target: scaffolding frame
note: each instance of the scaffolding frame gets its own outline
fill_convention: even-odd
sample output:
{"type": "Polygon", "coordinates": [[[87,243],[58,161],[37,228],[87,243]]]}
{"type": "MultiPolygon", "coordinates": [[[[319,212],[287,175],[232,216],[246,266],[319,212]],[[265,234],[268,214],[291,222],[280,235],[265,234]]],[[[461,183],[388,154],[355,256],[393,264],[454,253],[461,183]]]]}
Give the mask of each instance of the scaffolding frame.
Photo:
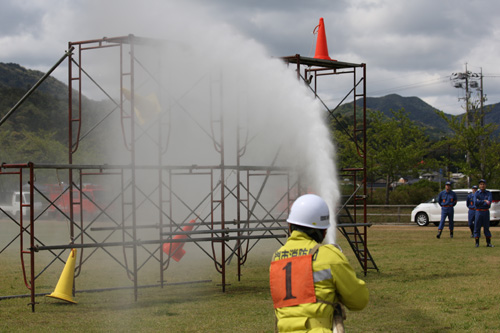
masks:
{"type": "Polygon", "coordinates": [[[340,177],[349,179],[353,186],[353,190],[351,194],[343,197],[342,203],[337,211],[337,228],[346,239],[360,264],[365,275],[370,270],[379,270],[368,249],[367,234],[367,228],[372,225],[367,221],[367,174],[366,99],[366,64],[362,63],[358,64],[332,60],[328,60],[305,57],[297,54],[292,56],[281,57],[285,63],[295,65],[298,80],[304,82],[321,102],[332,120],[335,120],[350,137],[356,146],[356,152],[361,159],[361,165],[357,167],[344,168],[340,169],[340,177]],[[318,77],[336,76],[345,75],[352,75],[352,88],[338,104],[335,108],[331,109],[325,104],[318,94],[318,77]],[[349,96],[352,96],[353,112],[353,130],[350,134],[342,123],[338,121],[335,112],[349,96]],[[360,120],[358,120],[358,99],[362,100],[360,120]],[[354,207],[351,212],[347,207],[348,203],[354,207]],[[360,206],[362,213],[361,217],[357,212],[360,206]]]}
{"type": "MultiPolygon", "coordinates": [[[[261,240],[270,238],[280,241],[288,236],[285,218],[291,203],[303,192],[299,176],[287,168],[271,166],[243,166],[241,159],[245,152],[245,143],[240,143],[240,127],[236,133],[237,153],[236,165],[226,165],[225,160],[224,116],[222,110],[212,120],[213,143],[219,158],[219,165],[193,165],[175,166],[162,164],[161,156],[166,150],[165,138],[159,138],[157,144],[159,164],[155,166],[140,165],[136,158],[136,139],[137,124],[134,116],[135,102],[135,74],[138,61],[135,57],[135,47],[139,45],[155,46],[166,42],[129,35],[121,37],[107,38],[68,43],[68,64],[68,164],[42,164],[29,162],[25,164],[2,164],[0,174],[18,175],[21,192],[23,187],[23,174],[28,173],[29,180],[30,202],[20,204],[30,211],[28,225],[22,216],[9,218],[20,227],[20,250],[25,283],[30,292],[32,312],[35,312],[35,282],[37,277],[35,269],[35,254],[40,251],[48,251],[54,255],[54,260],[41,270],[40,274],[56,261],[65,262],[60,258],[65,250],[74,248],[93,249],[85,257],[80,250],[79,263],[75,270],[75,278],[80,274],[83,264],[98,249],[105,251],[109,247],[123,247],[123,260],[107,252],[126,272],[137,301],[139,289],[147,286],[139,284],[139,271],[150,261],[158,263],[160,288],[166,285],[165,273],[174,254],[162,251],[162,244],[195,243],[213,262],[216,270],[220,273],[222,291],[226,291],[226,264],[237,257],[238,281],[241,277],[241,270],[250,252],[261,240]],[[77,165],[73,163],[82,135],[82,79],[85,75],[112,100],[110,96],[83,68],[83,58],[85,52],[104,48],[115,48],[119,50],[120,74],[120,90],[130,89],[130,100],[127,104],[122,93],[118,102],[113,101],[120,113],[124,144],[129,152],[129,165],[77,165]],[[113,217],[108,213],[112,203],[105,206],[92,202],[98,209],[98,215],[86,220],[83,208],[85,177],[117,177],[121,191],[113,198],[113,203],[119,202],[119,218],[113,217]],[[70,222],[70,244],[45,245],[36,237],[35,224],[50,207],[54,208],[70,222]],[[64,171],[68,174],[69,213],[59,210],[54,199],[46,197],[36,183],[35,171],[40,169],[64,171]],[[208,177],[210,186],[205,197],[193,207],[181,200],[173,186],[174,178],[185,177],[208,177]],[[284,190],[268,210],[260,199],[270,178],[279,178],[284,190]],[[158,223],[140,224],[137,214],[144,202],[153,205],[158,211],[158,223]],[[159,185],[151,193],[145,193],[136,179],[143,172],[157,172],[159,185]],[[179,200],[191,213],[179,221],[174,216],[174,200],[179,200]],[[89,232],[107,232],[106,240],[117,232],[121,233],[121,241],[97,241],[89,232]],[[33,204],[34,192],[42,195],[47,203],[41,212],[36,212],[33,204]],[[225,213],[230,198],[236,203],[236,218],[229,222],[225,213]],[[142,229],[158,230],[157,238],[141,239],[137,233],[142,229]],[[106,216],[113,222],[111,226],[99,227],[94,224],[101,216],[106,216]],[[203,217],[195,210],[207,200],[211,211],[203,217]],[[30,256],[29,277],[23,257],[30,256]],[[28,250],[22,240],[25,233],[30,238],[28,250]],[[210,243],[211,253],[198,244],[204,242],[210,243]],[[237,178],[232,186],[228,180],[229,176],[237,178]],[[147,257],[140,262],[139,252],[147,257]],[[190,224],[194,230],[184,231],[190,224]],[[259,216],[257,208],[263,211],[259,216]]],[[[363,159],[363,167],[342,169],[342,176],[351,177],[353,184],[360,185],[338,211],[338,216],[350,201],[355,207],[349,221],[341,223],[338,227],[353,249],[366,275],[368,269],[377,268],[367,250],[366,174],[366,103],[362,105],[362,125],[355,124],[353,138],[360,141],[358,152],[363,159]],[[357,216],[356,204],[363,206],[363,216],[357,216]]],[[[318,99],[316,78],[327,75],[353,74],[355,86],[347,96],[354,92],[354,113],[357,113],[356,98],[366,99],[366,65],[322,60],[295,55],[281,58],[287,63],[297,65],[297,78],[305,80],[311,73],[314,78],[314,86],[309,85],[318,99]],[[356,72],[362,70],[361,78],[357,83],[356,72]]],[[[221,87],[215,87],[216,93],[223,94],[221,87]]],[[[332,117],[334,111],[327,109],[332,117]]],[[[15,295],[1,298],[19,297],[15,295]]]]}

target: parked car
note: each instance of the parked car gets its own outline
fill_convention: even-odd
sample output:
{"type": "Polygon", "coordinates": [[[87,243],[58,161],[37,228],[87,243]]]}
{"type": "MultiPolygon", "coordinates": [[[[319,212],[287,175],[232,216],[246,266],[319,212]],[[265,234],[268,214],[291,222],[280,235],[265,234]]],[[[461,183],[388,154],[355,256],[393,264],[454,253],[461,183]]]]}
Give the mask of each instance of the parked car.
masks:
{"type": "MultiPolygon", "coordinates": [[[[438,203],[437,196],[424,203],[420,204],[414,208],[411,214],[411,221],[416,223],[420,226],[426,226],[431,222],[437,226],[439,224],[441,217],[441,208],[438,203]]],[[[472,191],[469,189],[456,189],[452,190],[457,194],[457,204],[454,208],[454,222],[468,222],[468,210],[466,203],[467,195],[472,191]]],[[[494,189],[488,189],[492,194],[492,202],[490,210],[490,226],[497,226],[500,221],[500,190],[494,189]]]]}
{"type": "MultiPolygon", "coordinates": [[[[29,211],[27,207],[21,207],[21,191],[15,191],[13,192],[0,192],[0,207],[4,212],[13,216],[19,216],[22,211],[23,216],[27,216],[29,211]]],[[[22,204],[29,204],[30,197],[28,192],[22,191],[22,204]]],[[[40,210],[42,206],[42,202],[35,200],[33,207],[35,211],[40,210]]],[[[2,213],[0,210],[0,214],[2,213]]]]}

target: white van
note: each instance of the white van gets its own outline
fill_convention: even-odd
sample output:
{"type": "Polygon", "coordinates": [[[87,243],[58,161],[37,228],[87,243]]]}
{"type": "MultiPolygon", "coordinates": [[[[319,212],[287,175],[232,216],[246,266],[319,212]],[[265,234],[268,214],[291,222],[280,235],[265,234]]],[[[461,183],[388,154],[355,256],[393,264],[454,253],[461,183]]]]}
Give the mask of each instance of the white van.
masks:
{"type": "MultiPolygon", "coordinates": [[[[439,224],[441,217],[441,208],[438,203],[437,196],[424,203],[420,204],[414,208],[411,214],[411,221],[416,223],[420,226],[426,226],[431,222],[437,226],[439,224]]],[[[453,189],[457,196],[457,204],[454,208],[454,222],[468,222],[468,210],[466,203],[467,195],[471,193],[471,189],[453,189]]],[[[490,226],[497,226],[500,221],[500,190],[492,189],[486,189],[492,193],[492,202],[490,210],[490,226]]]]}
{"type": "MultiPolygon", "coordinates": [[[[13,216],[18,216],[22,210],[23,216],[26,216],[28,212],[28,207],[22,207],[20,202],[21,198],[21,192],[16,191],[14,192],[0,192],[0,208],[2,211],[0,211],[0,215],[3,215],[2,212],[3,211],[13,216]]],[[[29,203],[30,193],[23,191],[22,194],[22,199],[24,204],[29,203]]],[[[39,201],[34,201],[34,208],[36,212],[42,208],[42,203],[39,201]]]]}

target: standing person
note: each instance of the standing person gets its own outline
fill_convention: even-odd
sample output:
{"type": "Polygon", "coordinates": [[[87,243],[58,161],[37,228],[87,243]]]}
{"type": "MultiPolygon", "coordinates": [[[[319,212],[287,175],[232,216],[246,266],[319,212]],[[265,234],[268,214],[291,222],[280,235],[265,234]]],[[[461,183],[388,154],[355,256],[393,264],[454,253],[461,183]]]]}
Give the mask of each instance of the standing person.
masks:
{"type": "Polygon", "coordinates": [[[479,240],[482,226],[484,229],[484,234],[486,239],[487,247],[494,247],[491,243],[491,233],[489,229],[490,225],[490,214],[489,210],[491,206],[492,198],[492,193],[486,190],[486,182],[483,178],[479,182],[479,190],[475,194],[475,205],[476,209],[475,222],[474,234],[475,238],[475,247],[479,247],[479,240]]]}
{"type": "Polygon", "coordinates": [[[441,207],[441,218],[440,223],[438,227],[438,234],[435,236],[439,239],[441,236],[442,231],[444,227],[446,217],[448,217],[449,222],[450,238],[453,238],[454,222],[454,207],[457,202],[457,197],[455,192],[451,190],[451,182],[447,181],[445,184],[445,190],[439,193],[438,198],[438,202],[441,207]]]}
{"type": "MultiPolygon", "coordinates": [[[[312,194],[307,194],[298,198],[291,207],[291,211],[287,220],[289,224],[290,236],[287,241],[273,256],[270,269],[270,287],[279,331],[287,332],[296,331],[332,332],[334,323],[334,309],[339,307],[338,303],[342,303],[347,308],[354,311],[362,310],[368,304],[368,290],[364,281],[358,279],[347,259],[339,249],[333,245],[329,244],[321,246],[329,226],[329,209],[325,201],[319,196],[312,194]]],[[[339,315],[335,310],[335,316],[339,315]]]]}
{"type": "Polygon", "coordinates": [[[471,233],[471,238],[475,237],[474,236],[474,224],[476,211],[475,206],[475,194],[479,186],[475,185],[473,186],[472,187],[472,192],[468,194],[466,202],[466,206],[468,207],[468,225],[470,229],[471,233]]]}

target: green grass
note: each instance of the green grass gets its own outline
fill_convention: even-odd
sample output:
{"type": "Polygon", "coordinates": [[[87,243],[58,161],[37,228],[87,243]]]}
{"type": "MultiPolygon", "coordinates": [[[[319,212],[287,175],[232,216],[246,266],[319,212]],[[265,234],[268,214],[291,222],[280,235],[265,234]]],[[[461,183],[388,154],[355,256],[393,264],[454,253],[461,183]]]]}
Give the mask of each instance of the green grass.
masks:
{"type": "MultiPolygon", "coordinates": [[[[486,248],[483,237],[480,248],[475,248],[465,227],[456,228],[454,238],[450,239],[445,232],[440,240],[435,238],[436,227],[396,226],[374,226],[369,229],[368,240],[369,248],[381,272],[370,271],[365,278],[344,239],[338,240],[359,276],[366,281],[370,291],[370,304],[362,312],[347,312],[346,328],[349,332],[500,332],[500,242],[496,242],[497,248],[486,248]]],[[[132,290],[107,291],[75,294],[76,306],[45,297],[37,297],[36,311],[32,314],[28,297],[0,301],[0,332],[33,331],[77,331],[100,332],[104,331],[183,332],[273,332],[274,318],[268,286],[268,267],[271,254],[280,244],[267,239],[251,252],[242,272],[242,279],[238,282],[235,262],[228,265],[226,282],[230,283],[223,294],[220,286],[221,278],[206,255],[192,246],[186,246],[187,254],[179,263],[173,262],[166,272],[168,283],[208,280],[212,282],[171,285],[161,288],[141,288],[136,302],[132,290]]],[[[131,285],[117,265],[101,255],[87,262],[76,282],[79,289],[131,285]]],[[[0,255],[0,296],[28,293],[22,280],[18,251],[11,247],[0,255]]],[[[37,279],[37,292],[52,292],[64,266],[59,263],[37,279]]],[[[154,268],[145,267],[140,273],[141,283],[155,283],[157,278],[154,268]]],[[[492,228],[493,236],[498,234],[498,228],[492,228]]]]}

